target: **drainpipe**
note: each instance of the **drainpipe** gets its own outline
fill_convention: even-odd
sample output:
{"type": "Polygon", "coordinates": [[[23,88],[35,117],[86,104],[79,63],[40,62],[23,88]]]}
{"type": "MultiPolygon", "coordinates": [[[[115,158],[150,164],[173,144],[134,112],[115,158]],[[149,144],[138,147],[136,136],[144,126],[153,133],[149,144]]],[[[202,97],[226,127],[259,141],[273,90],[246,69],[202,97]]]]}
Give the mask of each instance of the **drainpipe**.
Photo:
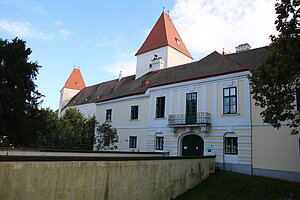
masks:
{"type": "Polygon", "coordinates": [[[223,136],[223,169],[225,172],[225,147],[226,149],[225,144],[225,134],[227,133],[224,133],[223,136]]]}
{"type": "Polygon", "coordinates": [[[252,113],[252,108],[251,93],[251,84],[249,81],[249,90],[250,96],[249,94],[250,109],[250,120],[251,136],[251,176],[253,176],[253,129],[252,116],[253,118],[252,113]]]}

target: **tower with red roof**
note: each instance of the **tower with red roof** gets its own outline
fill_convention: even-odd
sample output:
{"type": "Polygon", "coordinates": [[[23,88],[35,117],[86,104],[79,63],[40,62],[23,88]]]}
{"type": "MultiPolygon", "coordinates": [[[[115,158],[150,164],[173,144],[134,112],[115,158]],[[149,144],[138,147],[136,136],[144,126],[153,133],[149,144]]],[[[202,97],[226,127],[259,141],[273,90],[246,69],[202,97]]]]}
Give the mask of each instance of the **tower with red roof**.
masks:
{"type": "Polygon", "coordinates": [[[191,55],[185,46],[171,19],[169,15],[163,12],[156,23],[146,39],[136,54],[137,58],[136,79],[151,71],[158,70],[179,65],[188,63],[192,61],[193,59],[191,55]]]}
{"type": "Polygon", "coordinates": [[[73,97],[79,92],[86,87],[85,83],[82,77],[80,70],[76,68],[74,68],[64,86],[61,90],[60,92],[61,94],[60,98],[59,113],[61,112],[62,108],[67,105],[72,98],[73,97]]]}

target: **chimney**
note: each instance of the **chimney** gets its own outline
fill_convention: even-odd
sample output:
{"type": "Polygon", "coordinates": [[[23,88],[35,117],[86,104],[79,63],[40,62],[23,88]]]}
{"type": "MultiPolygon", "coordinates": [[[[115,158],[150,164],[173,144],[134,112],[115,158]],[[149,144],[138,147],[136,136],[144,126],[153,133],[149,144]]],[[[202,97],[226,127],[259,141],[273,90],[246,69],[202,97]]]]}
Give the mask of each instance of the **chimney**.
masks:
{"type": "Polygon", "coordinates": [[[119,82],[122,78],[122,71],[120,71],[119,76],[119,80],[118,78],[119,82]]]}
{"type": "Polygon", "coordinates": [[[251,49],[251,46],[247,43],[243,44],[238,45],[240,46],[235,47],[236,49],[236,53],[241,52],[247,51],[251,49]]]}

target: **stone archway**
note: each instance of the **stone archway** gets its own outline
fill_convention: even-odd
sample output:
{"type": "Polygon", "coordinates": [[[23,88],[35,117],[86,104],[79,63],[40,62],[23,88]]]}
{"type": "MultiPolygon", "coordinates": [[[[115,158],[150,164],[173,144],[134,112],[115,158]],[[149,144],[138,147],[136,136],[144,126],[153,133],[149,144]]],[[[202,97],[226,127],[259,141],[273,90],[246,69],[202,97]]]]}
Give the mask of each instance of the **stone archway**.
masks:
{"type": "Polygon", "coordinates": [[[204,151],[204,143],[203,138],[197,135],[188,135],[184,137],[183,136],[182,143],[182,156],[202,156],[204,151]]]}

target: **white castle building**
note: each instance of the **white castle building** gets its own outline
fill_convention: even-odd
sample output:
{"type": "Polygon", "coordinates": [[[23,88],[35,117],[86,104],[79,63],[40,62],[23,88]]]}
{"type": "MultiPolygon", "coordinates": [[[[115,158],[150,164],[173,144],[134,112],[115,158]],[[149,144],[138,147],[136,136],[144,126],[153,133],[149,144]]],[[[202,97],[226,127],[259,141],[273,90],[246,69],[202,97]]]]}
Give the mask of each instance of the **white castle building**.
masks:
{"type": "Polygon", "coordinates": [[[136,54],[137,60],[136,75],[128,76],[86,87],[79,69],[74,69],[65,85],[61,91],[60,114],[70,107],[75,107],[86,116],[95,115],[99,123],[109,122],[116,128],[119,136],[118,150],[131,151],[144,151],[165,152],[172,156],[189,156],[216,155],[216,163],[218,168],[253,175],[259,175],[300,182],[300,137],[296,135],[290,135],[290,129],[285,125],[278,130],[267,124],[264,124],[259,114],[261,109],[256,107],[250,93],[251,85],[247,77],[250,73],[250,69],[258,66],[264,59],[268,53],[267,47],[251,49],[249,44],[237,46],[237,52],[230,54],[220,54],[215,51],[198,61],[194,61],[177,31],[170,18],[166,13],[162,13],[152,30],[136,54]]]}

